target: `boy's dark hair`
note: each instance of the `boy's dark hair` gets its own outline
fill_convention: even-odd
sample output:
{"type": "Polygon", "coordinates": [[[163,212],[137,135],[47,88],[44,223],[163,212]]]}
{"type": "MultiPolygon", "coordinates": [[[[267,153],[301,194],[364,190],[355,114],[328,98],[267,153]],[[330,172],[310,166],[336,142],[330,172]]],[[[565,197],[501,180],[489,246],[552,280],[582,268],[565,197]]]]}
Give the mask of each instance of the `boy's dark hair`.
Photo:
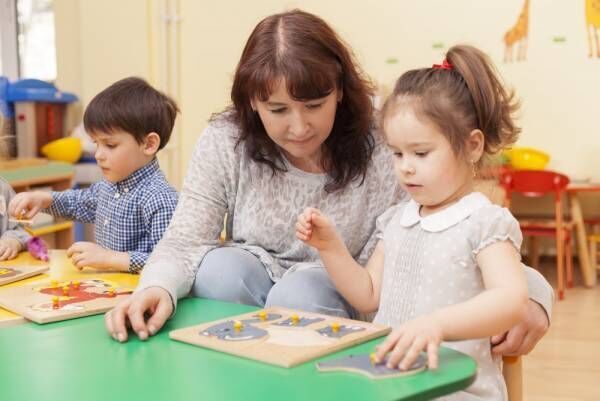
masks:
{"type": "Polygon", "coordinates": [[[329,176],[324,190],[331,192],[344,189],[353,181],[363,183],[374,148],[374,139],[370,131],[373,125],[372,84],[359,68],[349,48],[326,22],[314,15],[300,10],[293,10],[267,17],[257,25],[247,41],[235,73],[231,94],[233,113],[231,119],[241,127],[241,141],[245,142],[250,158],[271,168],[274,174],[285,170],[282,153],[267,134],[260,118],[251,108],[252,98],[267,100],[279,79],[285,79],[288,92],[293,99],[303,101],[326,97],[336,88],[344,95],[338,105],[332,130],[323,145],[326,157],[322,162],[329,176]]]}
{"type": "Polygon", "coordinates": [[[97,132],[110,133],[116,130],[121,130],[132,135],[138,143],[142,143],[147,134],[154,132],[158,134],[160,138],[159,150],[163,148],[169,141],[177,113],[179,110],[174,100],[154,88],[141,78],[129,77],[118,81],[108,87],[95,96],[86,108],[83,118],[85,130],[90,133],[97,132]]]}

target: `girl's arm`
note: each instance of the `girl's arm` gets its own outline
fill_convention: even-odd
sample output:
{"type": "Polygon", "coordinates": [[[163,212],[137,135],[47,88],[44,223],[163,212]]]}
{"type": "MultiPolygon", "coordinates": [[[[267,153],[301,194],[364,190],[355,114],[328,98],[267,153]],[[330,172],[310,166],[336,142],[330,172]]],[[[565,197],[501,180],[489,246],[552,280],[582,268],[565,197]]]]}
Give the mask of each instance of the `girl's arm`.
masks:
{"type": "Polygon", "coordinates": [[[518,254],[513,245],[505,241],[489,245],[476,256],[481,270],[486,290],[465,302],[446,307],[408,322],[393,331],[379,347],[376,356],[382,361],[387,353],[391,352],[387,362],[388,366],[406,369],[415,361],[421,351],[428,351],[429,366],[433,368],[437,367],[437,348],[441,341],[463,340],[489,337],[507,330],[524,318],[528,299],[526,282],[518,254]]]}
{"type": "Polygon", "coordinates": [[[362,312],[371,312],[378,309],[383,269],[383,260],[384,250],[382,240],[377,244],[365,268],[356,262],[328,218],[321,214],[319,210],[312,208],[307,208],[298,218],[298,222],[296,226],[297,237],[304,242],[316,248],[331,278],[340,294],[356,309],[362,312]]]}
{"type": "Polygon", "coordinates": [[[485,248],[477,256],[477,262],[482,272],[483,279],[486,290],[469,300],[440,310],[434,314],[443,326],[444,340],[457,340],[488,337],[507,330],[522,320],[525,315],[528,297],[527,286],[519,255],[512,244],[508,242],[499,242],[485,248]]]}

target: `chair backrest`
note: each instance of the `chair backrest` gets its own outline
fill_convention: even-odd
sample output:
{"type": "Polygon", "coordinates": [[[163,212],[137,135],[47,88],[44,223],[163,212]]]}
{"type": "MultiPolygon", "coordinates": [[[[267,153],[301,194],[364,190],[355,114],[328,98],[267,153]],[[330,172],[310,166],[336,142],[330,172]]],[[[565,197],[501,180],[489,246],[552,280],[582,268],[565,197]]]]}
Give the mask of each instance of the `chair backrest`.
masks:
{"type": "Polygon", "coordinates": [[[570,181],[566,175],[556,172],[548,170],[509,170],[501,173],[499,181],[506,192],[506,198],[509,200],[513,192],[519,193],[527,197],[539,197],[553,193],[557,199],[562,195],[570,181]]]}

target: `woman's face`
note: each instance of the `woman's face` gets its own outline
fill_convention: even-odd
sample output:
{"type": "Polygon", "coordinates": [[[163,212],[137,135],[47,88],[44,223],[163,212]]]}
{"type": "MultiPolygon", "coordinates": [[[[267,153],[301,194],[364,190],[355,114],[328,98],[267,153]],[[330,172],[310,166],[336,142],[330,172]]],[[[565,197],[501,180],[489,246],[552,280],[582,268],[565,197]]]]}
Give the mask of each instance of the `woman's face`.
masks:
{"type": "Polygon", "coordinates": [[[333,126],[338,102],[341,98],[341,91],[335,90],[325,97],[304,101],[299,101],[292,99],[287,91],[285,79],[280,79],[270,96],[265,102],[255,98],[252,102],[252,106],[258,113],[268,135],[282,150],[287,159],[296,167],[308,172],[318,173],[323,172],[321,160],[322,154],[322,145],[330,134],[333,126]]]}

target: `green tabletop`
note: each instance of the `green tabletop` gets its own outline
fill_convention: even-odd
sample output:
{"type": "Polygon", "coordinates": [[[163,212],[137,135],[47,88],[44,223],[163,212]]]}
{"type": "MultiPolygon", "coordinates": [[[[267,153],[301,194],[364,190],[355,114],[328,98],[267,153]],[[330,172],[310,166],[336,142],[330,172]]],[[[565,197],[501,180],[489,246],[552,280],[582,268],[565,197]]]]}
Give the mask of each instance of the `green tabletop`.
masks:
{"type": "Polygon", "coordinates": [[[16,181],[26,181],[39,179],[41,177],[50,178],[58,176],[61,177],[65,175],[74,174],[74,165],[66,162],[48,161],[46,164],[2,170],[0,170],[0,176],[9,182],[16,181]]]}
{"type": "MultiPolygon", "coordinates": [[[[0,330],[0,399],[5,400],[74,400],[274,400],[425,400],[463,389],[475,379],[476,364],[470,357],[446,348],[440,350],[440,368],[435,371],[426,371],[410,377],[378,380],[372,380],[360,375],[342,372],[317,372],[314,361],[289,369],[269,365],[170,340],[167,335],[170,330],[252,311],[254,307],[200,299],[184,299],[179,304],[178,311],[158,335],[145,342],[132,337],[125,345],[116,342],[106,334],[102,315],[43,325],[27,324],[0,330]]],[[[321,361],[335,356],[372,351],[380,338],[325,357],[321,361]]]]}

